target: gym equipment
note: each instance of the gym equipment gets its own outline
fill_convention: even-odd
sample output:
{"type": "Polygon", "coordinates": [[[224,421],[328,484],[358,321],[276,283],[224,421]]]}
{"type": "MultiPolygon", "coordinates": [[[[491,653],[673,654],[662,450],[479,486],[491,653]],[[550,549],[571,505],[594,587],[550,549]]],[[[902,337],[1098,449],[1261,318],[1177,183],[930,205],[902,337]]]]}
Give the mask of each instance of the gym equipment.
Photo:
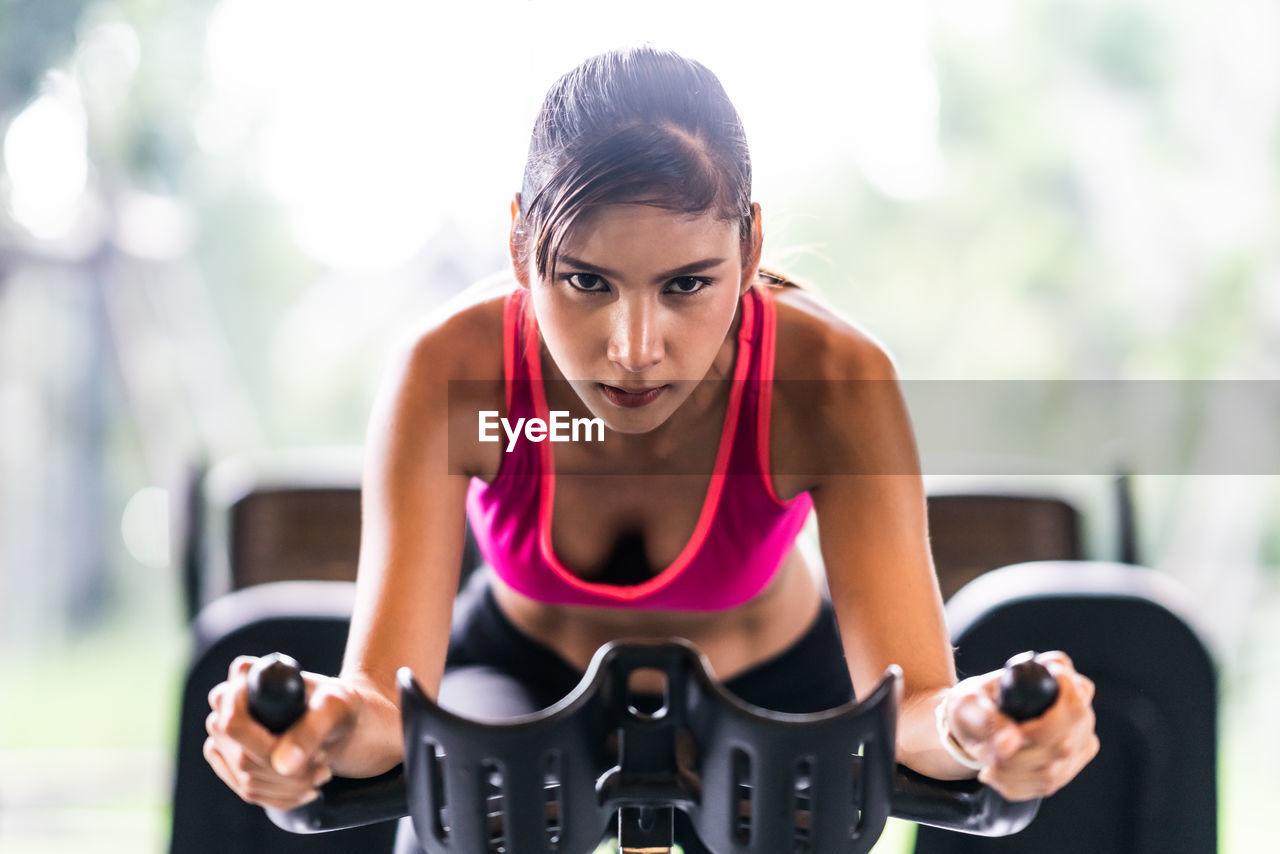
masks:
{"type": "Polygon", "coordinates": [[[355,596],[355,583],[327,581],[288,581],[256,585],[228,593],[202,608],[192,624],[193,650],[182,692],[173,778],[173,806],[169,854],[349,854],[353,852],[391,852],[396,834],[396,823],[372,824],[317,837],[298,837],[275,827],[260,808],[243,802],[213,771],[202,754],[210,689],[226,678],[228,665],[237,655],[259,655],[272,649],[281,650],[320,673],[339,673],[355,596]]]}
{"type": "MultiPolygon", "coordinates": [[[[361,526],[361,450],[357,447],[329,448],[283,450],[258,456],[226,459],[206,471],[190,471],[177,516],[178,538],[182,555],[184,594],[189,617],[227,593],[262,584],[289,581],[355,581],[361,526]]],[[[460,574],[460,584],[481,561],[478,547],[468,526],[460,574]]]]}
{"type": "Polygon", "coordinates": [[[984,573],[1003,566],[1029,561],[1052,560],[1078,560],[1084,557],[1082,515],[1075,506],[1060,496],[1004,492],[931,492],[927,498],[928,528],[937,577],[944,600],[950,599],[959,589],[984,573]]]}
{"type": "Polygon", "coordinates": [[[946,606],[960,676],[986,672],[999,665],[1005,650],[1027,648],[1064,650],[1097,687],[1093,703],[1101,752],[1069,785],[1043,801],[1036,821],[1024,833],[1005,839],[983,839],[919,828],[915,854],[1217,854],[1216,794],[1217,694],[1214,663],[1204,636],[1196,628],[1194,600],[1170,575],[1151,569],[1112,562],[1050,561],[1008,566],[983,575],[964,587],[946,606]]]}
{"type": "MultiPolygon", "coordinates": [[[[700,652],[683,640],[658,643],[611,643],[601,648],[573,693],[548,709],[505,721],[484,723],[446,712],[427,697],[406,667],[398,673],[406,746],[404,767],[368,781],[336,779],[322,787],[319,799],[289,812],[267,810],[276,825],[300,834],[335,829],[411,814],[419,840],[429,854],[585,854],[595,849],[616,814],[621,851],[658,853],[671,850],[674,808],[686,812],[703,843],[718,854],[773,854],[780,851],[859,854],[872,848],[889,816],[975,834],[1004,835],[1023,829],[1035,815],[1039,801],[1011,802],[973,780],[943,782],[926,778],[893,762],[901,672],[892,666],[867,698],[828,711],[786,715],[746,705],[718,685],[700,652]],[[658,673],[665,689],[656,697],[631,691],[634,673],[658,673]]],[[[1057,686],[1045,669],[1026,655],[1009,662],[1006,712],[1035,718],[1053,703],[1057,686]]],[[[250,675],[250,710],[260,718],[289,704],[284,689],[298,678],[276,657],[262,660],[250,675]]]]}

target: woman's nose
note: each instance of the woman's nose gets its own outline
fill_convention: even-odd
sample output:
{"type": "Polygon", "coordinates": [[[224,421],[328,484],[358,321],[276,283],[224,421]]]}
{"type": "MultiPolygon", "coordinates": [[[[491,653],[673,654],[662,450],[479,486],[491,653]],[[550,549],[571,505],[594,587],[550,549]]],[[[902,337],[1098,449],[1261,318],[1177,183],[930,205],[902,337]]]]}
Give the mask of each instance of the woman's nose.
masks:
{"type": "Polygon", "coordinates": [[[664,353],[657,317],[657,307],[642,300],[635,301],[623,300],[618,304],[612,325],[607,354],[610,360],[628,372],[641,373],[653,367],[662,361],[664,353]]]}

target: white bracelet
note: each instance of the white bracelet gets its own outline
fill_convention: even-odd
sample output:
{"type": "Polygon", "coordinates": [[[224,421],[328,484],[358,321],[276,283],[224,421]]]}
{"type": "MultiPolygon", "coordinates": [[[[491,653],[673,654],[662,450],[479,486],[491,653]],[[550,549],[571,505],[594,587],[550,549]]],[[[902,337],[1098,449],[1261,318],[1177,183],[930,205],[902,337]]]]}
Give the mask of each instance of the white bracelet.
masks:
{"type": "Polygon", "coordinates": [[[943,747],[952,758],[962,765],[978,772],[984,768],[984,764],[969,754],[950,731],[945,714],[945,703],[939,703],[936,709],[936,723],[938,736],[943,747]]]}

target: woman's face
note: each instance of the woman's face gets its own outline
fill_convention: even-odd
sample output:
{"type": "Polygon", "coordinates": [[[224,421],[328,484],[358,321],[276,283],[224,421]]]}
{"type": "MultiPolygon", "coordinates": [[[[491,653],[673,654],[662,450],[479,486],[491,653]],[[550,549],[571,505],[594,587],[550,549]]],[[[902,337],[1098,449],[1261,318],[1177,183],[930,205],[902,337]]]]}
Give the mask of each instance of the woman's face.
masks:
{"type": "Polygon", "coordinates": [[[557,368],[593,415],[602,419],[610,429],[623,433],[643,433],[662,425],[690,396],[700,381],[729,369],[731,350],[722,353],[751,267],[745,270],[737,226],[708,214],[688,216],[645,204],[614,204],[583,214],[560,247],[551,281],[530,276],[532,302],[544,343],[557,368]]]}

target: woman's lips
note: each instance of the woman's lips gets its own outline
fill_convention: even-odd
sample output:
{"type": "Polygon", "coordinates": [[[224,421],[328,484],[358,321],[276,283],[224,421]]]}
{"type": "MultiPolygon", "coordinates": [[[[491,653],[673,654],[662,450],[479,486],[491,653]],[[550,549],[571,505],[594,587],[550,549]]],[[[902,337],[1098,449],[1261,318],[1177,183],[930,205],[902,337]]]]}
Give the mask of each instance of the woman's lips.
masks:
{"type": "Polygon", "coordinates": [[[666,389],[665,385],[658,386],[641,389],[626,389],[601,383],[598,385],[606,397],[616,405],[629,408],[641,407],[652,403],[666,389]]]}

